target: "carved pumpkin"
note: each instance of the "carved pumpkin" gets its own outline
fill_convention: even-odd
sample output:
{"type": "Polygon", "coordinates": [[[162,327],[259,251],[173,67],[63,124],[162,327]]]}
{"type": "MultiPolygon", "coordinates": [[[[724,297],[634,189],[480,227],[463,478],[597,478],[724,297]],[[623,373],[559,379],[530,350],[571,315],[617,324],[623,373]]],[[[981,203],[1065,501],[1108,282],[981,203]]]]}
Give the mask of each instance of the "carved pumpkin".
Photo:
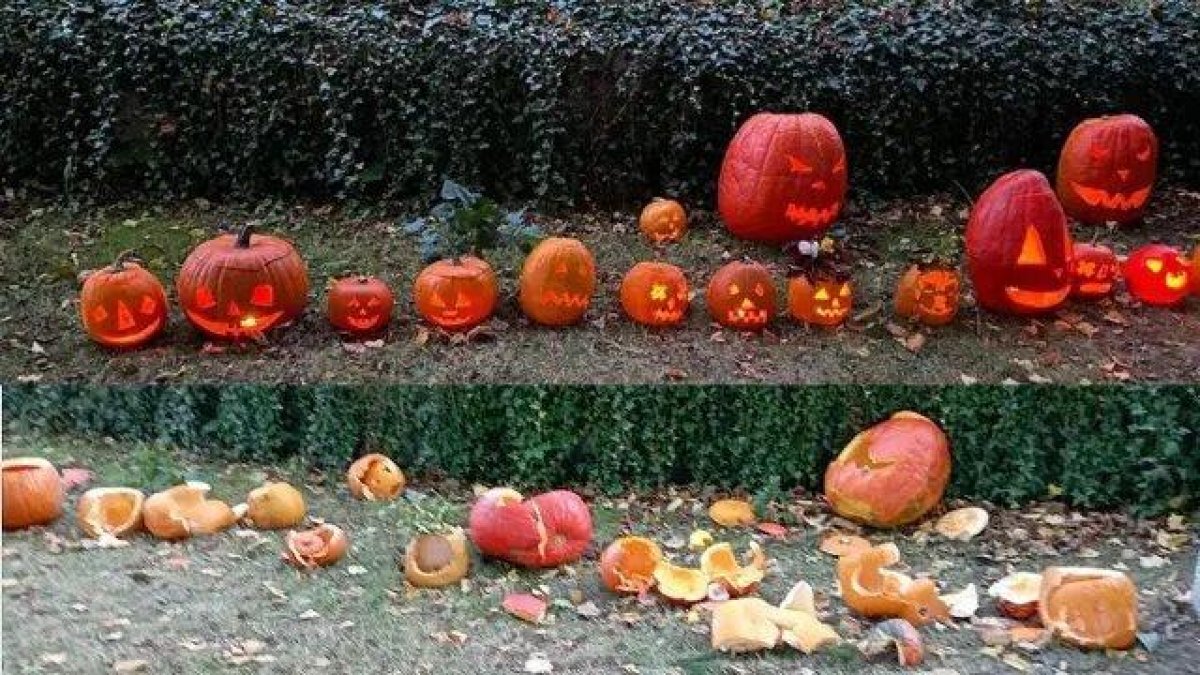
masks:
{"type": "Polygon", "coordinates": [[[564,326],[576,323],[581,320],[588,307],[596,285],[596,266],[591,253],[581,241],[568,238],[548,238],[537,245],[526,258],[520,275],[519,288],[519,303],[524,313],[535,322],[549,326],[564,326]]]}
{"type": "Polygon", "coordinates": [[[498,292],[497,280],[492,268],[485,260],[471,256],[464,256],[460,258],[441,260],[426,267],[418,276],[414,284],[413,296],[418,311],[427,322],[447,330],[469,330],[490,318],[497,304],[498,292]]]}
{"type": "Polygon", "coordinates": [[[727,264],[718,270],[709,282],[706,293],[706,301],[710,315],[718,324],[738,330],[747,331],[761,330],[769,323],[776,310],[776,291],[769,271],[764,266],[754,263],[735,261],[727,264]]]}
{"type": "Polygon", "coordinates": [[[189,322],[210,337],[235,340],[257,337],[299,316],[306,305],[309,283],[305,263],[290,243],[278,237],[253,234],[251,225],[246,224],[237,235],[226,234],[200,244],[187,257],[176,279],[178,299],[189,322]]]}
{"type": "Polygon", "coordinates": [[[282,529],[294,527],[303,522],[306,514],[306,505],[302,494],[293,486],[284,482],[268,482],[248,493],[246,519],[253,527],[260,529],[282,529]]]}
{"type": "Polygon", "coordinates": [[[1146,304],[1157,306],[1172,306],[1184,300],[1190,292],[1191,284],[1191,270],[1187,261],[1176,248],[1160,244],[1150,244],[1137,249],[1128,256],[1124,265],[1123,272],[1130,294],[1146,304]]]}
{"type": "Polygon", "coordinates": [[[394,303],[393,293],[384,281],[374,277],[359,276],[335,280],[331,285],[328,292],[327,305],[328,316],[331,323],[338,330],[353,334],[371,334],[383,329],[390,321],[394,303]]]}
{"type": "Polygon", "coordinates": [[[616,593],[640,594],[654,585],[654,571],[663,558],[662,549],[653,541],[644,537],[626,536],[613,541],[602,553],[599,564],[601,579],[606,588],[616,593]]]}
{"type": "Polygon", "coordinates": [[[64,492],[61,478],[56,468],[47,459],[31,457],[3,459],[0,469],[2,477],[2,508],[0,515],[4,531],[15,530],[50,523],[60,516],[63,508],[64,492]]]}
{"type": "Polygon", "coordinates": [[[379,453],[370,453],[359,458],[351,466],[347,473],[347,483],[351,493],[355,498],[370,501],[392,501],[404,491],[406,484],[406,476],[391,459],[379,453]]]}
{"type": "Polygon", "coordinates": [[[141,530],[143,525],[143,507],[145,498],[142,492],[133,488],[94,488],[86,492],[79,498],[76,508],[77,523],[86,536],[93,538],[111,537],[118,538],[141,530]]]}
{"type": "Polygon", "coordinates": [[[934,326],[945,325],[953,321],[958,311],[960,299],[960,278],[957,270],[939,265],[911,265],[901,278],[896,288],[894,300],[897,315],[914,319],[925,325],[934,326]]]}
{"type": "Polygon", "coordinates": [[[917,627],[935,621],[950,623],[949,609],[938,595],[936,584],[931,579],[915,579],[887,568],[900,563],[900,554],[895,544],[887,543],[839,557],[837,565],[837,581],[843,600],[855,613],[868,618],[903,618],[917,627]]]}
{"type": "Polygon", "coordinates": [[[639,219],[639,226],[642,232],[655,244],[677,241],[685,234],[688,226],[687,214],[681,204],[674,200],[656,198],[642,209],[639,219]]]}
{"type": "Polygon", "coordinates": [[[1038,604],[1040,617],[1044,625],[1065,641],[1085,649],[1127,649],[1135,645],[1138,623],[1138,604],[1137,591],[1131,579],[1124,573],[1114,570],[1080,567],[1051,567],[1044,570],[1038,604]]]}
{"type": "Polygon", "coordinates": [[[789,278],[788,289],[789,314],[796,320],[808,324],[829,327],[839,326],[848,318],[853,304],[853,283],[848,279],[832,277],[819,277],[811,282],[805,274],[789,278]]]}
{"type": "Polygon", "coordinates": [[[838,219],[847,188],[846,157],[842,141],[833,123],[816,113],[790,114],[759,113],[751,117],[740,127],[726,150],[718,183],[718,210],[731,233],[740,238],[771,242],[818,238],[838,219]]]}
{"type": "Polygon", "coordinates": [[[1070,265],[1073,245],[1067,227],[1065,216],[1050,185],[1041,173],[1031,170],[1021,170],[1006,174],[993,183],[980,197],[972,209],[966,231],[966,249],[968,268],[979,304],[986,309],[1002,313],[1033,314],[1054,311],[1064,302],[1071,290],[1070,265]]]}
{"type": "Polygon", "coordinates": [[[190,482],[169,488],[146,499],[143,505],[143,519],[146,530],[157,538],[165,540],[179,540],[198,535],[209,535],[225,530],[238,520],[239,514],[224,502],[206,497],[211,486],[198,482],[190,482]]]}
{"type": "Polygon", "coordinates": [[[1117,222],[1128,223],[1140,218],[1149,199],[1157,173],[1158,141],[1151,127],[1139,117],[1129,114],[1086,119],[1074,128],[1064,144],[1059,160],[1057,174],[1057,188],[1064,210],[1072,217],[1087,223],[1117,222]]]}
{"type": "Polygon", "coordinates": [[[592,518],[587,504],[575,493],[565,490],[557,490],[538,495],[526,500],[520,493],[508,488],[494,488],[485,493],[472,507],[469,517],[469,531],[471,539],[483,555],[501,559],[520,566],[540,568],[554,567],[576,561],[583,555],[592,538],[592,518]]]}
{"type": "Polygon", "coordinates": [[[457,583],[468,574],[470,566],[470,556],[467,550],[465,537],[461,529],[456,529],[447,534],[423,534],[413,539],[406,548],[404,559],[404,572],[406,580],[414,586],[424,588],[438,588],[457,583]]]}
{"type": "Polygon", "coordinates": [[[83,285],[80,298],[80,313],[83,324],[90,338],[106,347],[117,349],[138,347],[145,344],[162,332],[167,322],[168,313],[166,296],[162,285],[153,274],[132,260],[132,252],[126,252],[119,255],[112,265],[89,275],[83,285]]]}
{"type": "Polygon", "coordinates": [[[345,532],[337,526],[324,523],[307,530],[289,532],[285,540],[285,546],[282,556],[284,561],[296,567],[307,570],[332,565],[342,559],[349,545],[349,540],[345,532]]]}
{"type": "Polygon", "coordinates": [[[1082,243],[1076,243],[1073,250],[1072,273],[1072,296],[1086,300],[1100,299],[1111,293],[1120,274],[1120,265],[1113,251],[1105,246],[1082,243]]]}
{"type": "Polygon", "coordinates": [[[936,424],[917,413],[903,411],[855,436],[827,469],[824,481],[826,497],[838,515],[877,527],[895,527],[918,520],[940,501],[950,476],[951,462],[948,439],[936,424]]]}
{"type": "Polygon", "coordinates": [[[1195,295],[1200,296],[1200,243],[1192,250],[1191,261],[1191,276],[1195,295]]]}
{"type": "Polygon", "coordinates": [[[683,321],[690,303],[688,282],[681,269],[673,265],[656,262],[640,262],[630,269],[623,279],[620,288],[620,298],[622,306],[628,316],[636,322],[647,326],[660,327],[677,325],[683,321]]]}

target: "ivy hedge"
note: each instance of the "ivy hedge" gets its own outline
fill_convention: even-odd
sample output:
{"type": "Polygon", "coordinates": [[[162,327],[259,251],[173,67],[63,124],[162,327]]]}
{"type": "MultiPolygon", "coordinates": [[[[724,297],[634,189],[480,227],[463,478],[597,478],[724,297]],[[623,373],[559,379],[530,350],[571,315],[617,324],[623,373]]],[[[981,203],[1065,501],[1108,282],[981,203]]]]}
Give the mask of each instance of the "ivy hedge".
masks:
{"type": "Polygon", "coordinates": [[[1012,505],[1058,492],[1072,504],[1088,507],[1129,507],[1143,514],[1184,507],[1200,498],[1200,386],[975,387],[857,386],[490,386],[468,387],[390,386],[371,387],[254,385],[110,387],[59,385],[5,387],[4,416],[8,430],[162,443],[211,457],[268,462],[294,455],[315,466],[341,467],[366,447],[386,451],[414,473],[521,486],[590,485],[607,492],[674,484],[704,484],[774,495],[793,488],[819,490],[825,465],[857,431],[899,409],[918,410],[938,421],[951,437],[954,460],[951,494],[1012,505]]]}
{"type": "Polygon", "coordinates": [[[818,2],[651,0],[453,0],[414,2],[310,0],[5,0],[0,15],[0,182],[102,197],[288,195],[379,198],[432,194],[445,175],[481,188],[494,197],[614,205],[664,192],[710,201],[723,147],[741,121],[757,110],[818,110],[834,119],[848,143],[853,186],[878,191],[974,189],[1001,171],[1025,164],[1051,170],[1059,146],[1072,126],[1085,116],[1128,110],[1148,118],[1162,137],[1165,174],[1188,183],[1200,181],[1200,6],[1192,0],[955,0],[823,0],[818,2]]]}

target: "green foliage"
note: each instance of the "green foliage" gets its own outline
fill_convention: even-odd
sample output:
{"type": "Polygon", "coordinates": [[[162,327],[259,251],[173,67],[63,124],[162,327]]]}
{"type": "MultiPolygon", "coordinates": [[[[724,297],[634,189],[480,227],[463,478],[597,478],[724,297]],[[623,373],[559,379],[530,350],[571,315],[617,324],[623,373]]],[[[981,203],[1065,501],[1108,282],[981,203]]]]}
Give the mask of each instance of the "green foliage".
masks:
{"type": "Polygon", "coordinates": [[[1192,0],[1117,3],[1112,0],[955,0],[829,0],[821,2],[650,0],[599,2],[588,0],[444,0],[423,3],[229,0],[7,0],[0,12],[0,180],[101,196],[317,194],[338,197],[421,195],[453,175],[497,198],[611,204],[671,192],[697,204],[709,201],[723,148],[739,123],[756,110],[819,111],[834,119],[846,140],[853,186],[872,190],[973,189],[1015,165],[1052,169],[1060,142],[1082,117],[1122,110],[1141,114],[1159,130],[1166,174],[1194,182],[1200,176],[1200,7],[1192,0]]]}
{"type": "Polygon", "coordinates": [[[6,386],[4,414],[9,430],[165,442],[205,455],[270,462],[289,455],[314,466],[344,467],[355,454],[374,449],[391,455],[410,473],[526,488],[589,485],[608,493],[688,482],[746,491],[762,499],[777,498],[794,488],[819,491],[827,462],[861,429],[902,409],[918,410],[941,424],[951,439],[954,462],[950,494],[1012,505],[1049,496],[1060,488],[1064,499],[1082,507],[1127,507],[1144,514],[1184,508],[1200,498],[1200,386],[1007,387],[1003,386],[681,386],[639,387],[505,386],[451,387],[401,386],[373,387],[250,385],[122,388],[67,386],[6,386]]]}
{"type": "Polygon", "coordinates": [[[510,212],[502,211],[496,203],[452,181],[445,180],[440,195],[442,200],[432,208],[427,216],[408,221],[404,226],[406,232],[417,237],[422,259],[427,262],[466,255],[479,255],[485,251],[502,245],[528,248],[540,235],[538,228],[528,221],[523,211],[510,212]]]}

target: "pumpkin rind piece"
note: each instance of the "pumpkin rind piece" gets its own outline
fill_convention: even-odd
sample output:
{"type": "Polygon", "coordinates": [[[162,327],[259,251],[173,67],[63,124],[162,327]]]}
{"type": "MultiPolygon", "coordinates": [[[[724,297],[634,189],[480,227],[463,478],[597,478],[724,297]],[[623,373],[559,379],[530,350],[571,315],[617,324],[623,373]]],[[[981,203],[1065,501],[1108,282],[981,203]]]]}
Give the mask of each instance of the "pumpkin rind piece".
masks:
{"type": "Polygon", "coordinates": [[[85,535],[91,538],[100,538],[105,536],[119,538],[141,530],[143,526],[143,517],[142,513],[145,497],[142,492],[133,488],[112,487],[108,488],[93,488],[81,495],[76,506],[76,517],[78,525],[85,535]]]}
{"type": "Polygon", "coordinates": [[[1042,623],[1065,641],[1085,649],[1128,649],[1136,643],[1138,623],[1138,604],[1137,591],[1131,579],[1123,573],[1115,570],[1081,567],[1050,567],[1043,571],[1038,608],[1042,623]]]}

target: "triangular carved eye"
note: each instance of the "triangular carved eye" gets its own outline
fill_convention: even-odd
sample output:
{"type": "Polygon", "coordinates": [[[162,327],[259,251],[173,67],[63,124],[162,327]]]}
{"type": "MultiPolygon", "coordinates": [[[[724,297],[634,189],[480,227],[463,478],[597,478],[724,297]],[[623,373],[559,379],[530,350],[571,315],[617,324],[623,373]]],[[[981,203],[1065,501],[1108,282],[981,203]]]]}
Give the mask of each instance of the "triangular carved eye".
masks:
{"type": "Polygon", "coordinates": [[[1150,147],[1146,145],[1146,147],[1136,153],[1136,157],[1138,161],[1143,162],[1148,162],[1151,158],[1152,152],[1150,147]]]}
{"type": "Polygon", "coordinates": [[[731,284],[728,288],[728,292],[730,296],[735,296],[739,295],[741,291],[739,286],[736,284],[731,284]]]}
{"type": "Polygon", "coordinates": [[[108,311],[102,306],[96,306],[91,313],[93,320],[99,323],[105,321],[109,315],[108,311]]]}
{"type": "Polygon", "coordinates": [[[822,301],[826,301],[830,299],[830,295],[826,289],[822,285],[814,294],[814,299],[822,301]]]}
{"type": "Polygon", "coordinates": [[[850,297],[852,293],[852,289],[848,283],[841,285],[839,293],[840,296],[845,297],[850,297]]]}
{"type": "Polygon", "coordinates": [[[436,308],[440,309],[445,307],[446,305],[444,301],[441,296],[437,293],[432,293],[430,296],[430,304],[436,308]]]}
{"type": "Polygon", "coordinates": [[[458,309],[464,309],[472,307],[472,302],[469,296],[459,291],[456,296],[455,307],[458,309]]]}
{"type": "Polygon", "coordinates": [[[837,162],[833,168],[833,172],[836,174],[843,174],[846,170],[846,162],[844,156],[837,161],[837,162]]]}
{"type": "Polygon", "coordinates": [[[372,308],[376,308],[382,303],[379,299],[375,297],[371,297],[367,302],[367,307],[372,308]]]}
{"type": "Polygon", "coordinates": [[[195,294],[195,302],[198,308],[203,309],[210,309],[216,306],[217,302],[211,290],[206,287],[200,287],[195,294]]]}
{"type": "Polygon", "coordinates": [[[1028,226],[1026,230],[1025,236],[1019,257],[1016,264],[1022,266],[1042,265],[1046,265],[1046,253],[1041,239],[1036,230],[1033,226],[1028,226]]]}
{"type": "Polygon", "coordinates": [[[649,297],[653,300],[660,300],[658,301],[666,300],[668,295],[668,290],[666,284],[653,284],[650,291],[649,297]]]}
{"type": "Polygon", "coordinates": [[[1162,271],[1164,265],[1162,259],[1156,258],[1150,258],[1146,260],[1145,265],[1147,269],[1156,274],[1162,271]]]}

